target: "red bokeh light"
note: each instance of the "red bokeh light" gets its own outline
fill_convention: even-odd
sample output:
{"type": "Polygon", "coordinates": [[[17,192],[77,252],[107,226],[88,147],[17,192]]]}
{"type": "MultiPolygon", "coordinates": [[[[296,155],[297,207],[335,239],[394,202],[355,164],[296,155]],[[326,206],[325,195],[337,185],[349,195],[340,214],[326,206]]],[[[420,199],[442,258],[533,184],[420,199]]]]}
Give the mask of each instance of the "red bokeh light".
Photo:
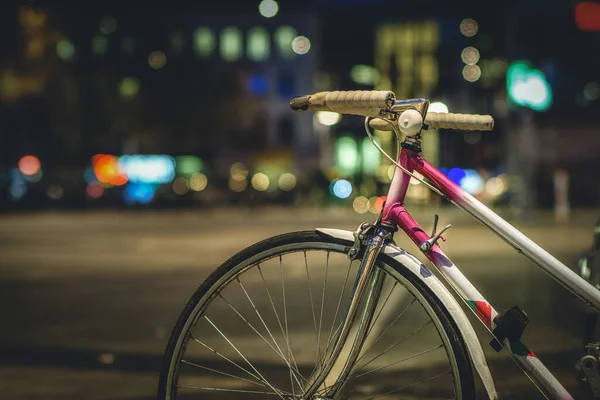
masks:
{"type": "Polygon", "coordinates": [[[575,11],[575,21],[577,26],[579,30],[584,31],[600,31],[600,3],[592,2],[580,2],[576,4],[575,11]]]}
{"type": "Polygon", "coordinates": [[[41,168],[41,163],[39,159],[35,156],[31,155],[26,155],[20,159],[18,163],[18,167],[20,171],[23,175],[30,176],[37,174],[41,168]]]}
{"type": "Polygon", "coordinates": [[[118,186],[126,184],[128,180],[126,173],[121,169],[115,156],[104,154],[99,154],[92,157],[93,169],[97,179],[103,183],[118,186]]]}

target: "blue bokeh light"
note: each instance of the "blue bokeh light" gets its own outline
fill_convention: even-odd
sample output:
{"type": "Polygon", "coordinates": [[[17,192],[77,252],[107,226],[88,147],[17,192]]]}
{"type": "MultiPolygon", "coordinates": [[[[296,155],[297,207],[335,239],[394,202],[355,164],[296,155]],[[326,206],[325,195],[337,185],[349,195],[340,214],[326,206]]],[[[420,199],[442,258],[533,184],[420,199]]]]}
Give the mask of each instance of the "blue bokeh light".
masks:
{"type": "Polygon", "coordinates": [[[344,199],[349,197],[352,192],[352,184],[348,181],[344,179],[339,179],[341,180],[336,180],[333,184],[331,188],[331,191],[333,195],[341,199],[344,199]]]}
{"type": "Polygon", "coordinates": [[[447,175],[450,180],[459,185],[461,184],[462,179],[466,177],[466,174],[464,170],[460,168],[456,167],[449,170],[447,175]]]}

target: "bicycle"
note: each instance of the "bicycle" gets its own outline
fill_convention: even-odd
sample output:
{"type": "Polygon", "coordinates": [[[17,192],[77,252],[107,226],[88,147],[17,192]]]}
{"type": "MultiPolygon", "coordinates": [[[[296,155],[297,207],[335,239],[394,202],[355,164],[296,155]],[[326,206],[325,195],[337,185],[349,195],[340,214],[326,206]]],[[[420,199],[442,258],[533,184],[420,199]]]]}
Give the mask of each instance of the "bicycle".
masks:
{"type": "MultiPolygon", "coordinates": [[[[520,338],[529,320],[517,305],[499,314],[443,252],[438,243],[450,226],[437,231],[438,218],[436,214],[432,235],[427,234],[403,206],[410,179],[417,180],[485,225],[587,304],[600,310],[600,292],[456,184],[421,157],[421,137],[430,128],[473,130],[492,130],[494,123],[492,116],[428,112],[429,101],[425,99],[396,100],[392,91],[334,91],[293,98],[289,106],[296,111],[327,111],[365,116],[365,130],[375,146],[396,166],[385,202],[375,223],[362,223],[355,232],[326,228],[280,235],[262,241],[239,252],[213,272],[190,299],[171,334],[159,380],[159,399],[191,398],[209,393],[212,398],[265,398],[315,400],[357,398],[475,398],[475,373],[479,378],[489,399],[499,398],[479,340],[459,301],[464,301],[493,337],[491,344],[496,351],[506,350],[547,399],[573,399],[567,391],[520,338]],[[431,263],[448,286],[416,257],[394,244],[393,235],[399,230],[403,231],[431,263]],[[396,133],[397,159],[390,157],[373,138],[372,128],[396,133]],[[397,323],[403,315],[407,322],[418,322],[416,330],[397,323]],[[382,337],[393,338],[394,344],[385,348],[381,342],[382,337]],[[296,320],[306,315],[309,322],[302,324],[296,320]],[[240,350],[240,343],[249,344],[248,349],[240,350]],[[226,311],[232,311],[229,317],[220,319],[226,311]],[[424,363],[420,368],[413,367],[416,361],[424,363]],[[305,278],[307,282],[300,286],[297,280],[305,278]],[[318,263],[309,269],[309,261],[318,263]],[[325,312],[325,304],[333,306],[325,312]]],[[[591,346],[580,363],[594,395],[599,396],[598,354],[600,347],[591,346]]]]}

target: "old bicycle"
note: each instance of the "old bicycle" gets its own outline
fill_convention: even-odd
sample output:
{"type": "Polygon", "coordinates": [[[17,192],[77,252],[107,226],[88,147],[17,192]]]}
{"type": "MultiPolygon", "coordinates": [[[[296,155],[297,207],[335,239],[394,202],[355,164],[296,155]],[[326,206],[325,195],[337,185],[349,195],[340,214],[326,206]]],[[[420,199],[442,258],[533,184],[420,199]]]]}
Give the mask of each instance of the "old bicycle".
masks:
{"type": "MultiPolygon", "coordinates": [[[[280,235],[262,241],[234,255],[209,276],[192,297],[180,317],[168,343],[159,384],[159,399],[216,398],[271,398],[313,400],[336,399],[414,398],[475,399],[475,374],[479,377],[490,399],[498,396],[479,340],[459,301],[463,300],[492,335],[494,349],[506,351],[548,399],[569,399],[573,398],[520,338],[529,320],[517,305],[499,314],[444,253],[438,244],[450,225],[438,230],[436,215],[432,234],[426,233],[405,208],[404,201],[410,179],[416,179],[481,222],[587,304],[600,310],[599,291],[461,188],[421,157],[421,137],[431,128],[490,131],[494,124],[491,116],[429,113],[427,99],[396,100],[391,91],[332,91],[292,99],[290,106],[296,111],[326,111],[365,116],[365,129],[375,146],[397,166],[384,205],[376,223],[362,223],[355,232],[326,228],[280,235]],[[372,129],[395,131],[397,138],[404,134],[396,160],[387,155],[373,138],[372,129]],[[436,268],[437,275],[393,241],[394,234],[401,229],[436,268]]],[[[600,395],[598,368],[598,346],[590,345],[580,365],[595,395],[600,395]]]]}

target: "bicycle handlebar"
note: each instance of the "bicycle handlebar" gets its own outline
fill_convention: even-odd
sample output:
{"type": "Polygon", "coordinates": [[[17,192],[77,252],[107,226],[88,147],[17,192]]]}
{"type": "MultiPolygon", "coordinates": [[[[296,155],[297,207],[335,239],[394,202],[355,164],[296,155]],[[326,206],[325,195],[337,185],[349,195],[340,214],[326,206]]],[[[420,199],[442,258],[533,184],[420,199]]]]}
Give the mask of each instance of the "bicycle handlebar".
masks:
{"type": "Polygon", "coordinates": [[[295,111],[328,111],[337,112],[343,114],[351,114],[372,117],[379,115],[382,109],[386,109],[394,104],[395,96],[393,92],[389,91],[326,91],[310,95],[293,98],[290,103],[290,107],[295,111]]]}
{"type": "MultiPolygon", "coordinates": [[[[469,114],[447,113],[427,112],[424,123],[434,129],[474,130],[481,131],[489,131],[493,130],[494,124],[493,116],[487,115],[469,114]]],[[[392,131],[393,129],[390,124],[380,119],[373,119],[369,124],[372,128],[383,131],[392,131]]]]}
{"type": "MultiPolygon", "coordinates": [[[[311,95],[296,97],[291,100],[290,107],[295,111],[328,111],[370,117],[376,117],[393,106],[396,99],[393,91],[326,91],[311,95]]],[[[443,113],[428,112],[423,122],[432,128],[488,131],[493,129],[494,121],[492,117],[488,115],[443,113]]],[[[393,130],[391,125],[379,119],[370,120],[370,126],[376,129],[387,131],[393,130]]]]}

